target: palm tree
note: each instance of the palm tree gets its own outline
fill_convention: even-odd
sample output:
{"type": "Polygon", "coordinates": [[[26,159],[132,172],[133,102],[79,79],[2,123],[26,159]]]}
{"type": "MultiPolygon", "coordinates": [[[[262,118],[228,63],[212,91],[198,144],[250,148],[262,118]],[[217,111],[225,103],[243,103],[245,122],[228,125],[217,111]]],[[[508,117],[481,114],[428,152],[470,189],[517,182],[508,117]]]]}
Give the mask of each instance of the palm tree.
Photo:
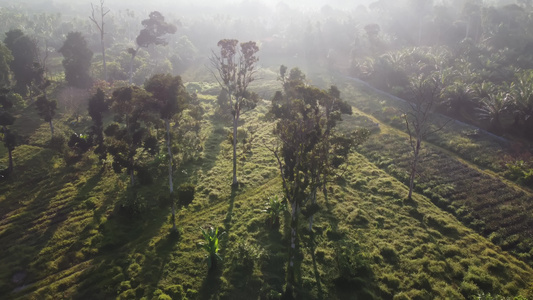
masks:
{"type": "Polygon", "coordinates": [[[501,124],[501,118],[504,113],[508,111],[512,102],[511,101],[511,95],[502,91],[498,91],[497,93],[492,93],[485,97],[481,99],[480,103],[480,107],[478,107],[477,112],[478,117],[482,120],[487,120],[489,123],[489,130],[497,133],[501,132],[502,127],[501,124]]]}
{"type": "Polygon", "coordinates": [[[461,117],[461,113],[467,110],[473,106],[474,90],[470,85],[462,83],[461,81],[455,81],[454,83],[445,87],[442,91],[440,96],[442,100],[441,104],[444,104],[453,117],[461,117]]]}
{"type": "Polygon", "coordinates": [[[516,74],[516,79],[510,86],[510,91],[512,98],[514,108],[516,109],[515,114],[515,121],[514,126],[523,126],[525,133],[529,135],[532,130],[533,122],[533,70],[525,70],[516,74]]]}

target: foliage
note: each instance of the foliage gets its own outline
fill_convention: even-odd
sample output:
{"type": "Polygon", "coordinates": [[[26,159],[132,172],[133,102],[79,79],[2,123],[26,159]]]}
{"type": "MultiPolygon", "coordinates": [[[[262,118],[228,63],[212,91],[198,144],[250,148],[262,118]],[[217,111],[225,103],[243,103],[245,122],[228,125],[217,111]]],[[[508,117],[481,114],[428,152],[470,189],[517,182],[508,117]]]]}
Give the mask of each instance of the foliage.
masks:
{"type": "Polygon", "coordinates": [[[130,64],[129,77],[130,84],[132,83],[133,75],[133,62],[137,54],[139,49],[142,47],[146,48],[150,45],[167,45],[167,41],[162,37],[168,34],[174,34],[177,30],[176,26],[172,24],[165,22],[165,18],[159,11],[154,11],[149,14],[149,18],[141,21],[143,27],[136,38],[137,49],[129,48],[128,52],[131,56],[130,64]]]}
{"type": "Polygon", "coordinates": [[[101,159],[105,158],[106,153],[105,148],[104,142],[103,127],[103,114],[109,109],[108,105],[104,91],[100,88],[98,88],[95,94],[89,99],[88,106],[88,113],[94,123],[91,127],[90,134],[96,146],[94,152],[99,155],[101,159]]]}
{"type": "Polygon", "coordinates": [[[283,212],[286,211],[287,207],[286,206],[287,202],[283,199],[280,200],[277,195],[268,198],[268,200],[266,204],[266,209],[263,211],[268,215],[267,219],[268,225],[272,228],[279,228],[280,224],[280,217],[283,212]]]}
{"type": "Polygon", "coordinates": [[[204,240],[202,244],[202,248],[207,252],[206,258],[205,258],[209,271],[213,270],[217,268],[217,261],[223,261],[222,257],[218,253],[220,249],[219,241],[225,234],[226,232],[218,233],[219,228],[214,229],[213,227],[209,227],[206,232],[202,227],[201,230],[204,240]]]}
{"type": "Polygon", "coordinates": [[[54,134],[53,117],[55,116],[57,107],[57,101],[55,100],[49,100],[45,93],[44,95],[39,96],[36,101],[35,103],[37,110],[38,114],[44,119],[44,121],[49,123],[51,132],[51,135],[53,138],[54,134]]]}
{"type": "Polygon", "coordinates": [[[65,69],[65,78],[68,84],[75,87],[86,88],[90,86],[92,80],[89,74],[93,52],[89,49],[86,41],[81,32],[69,32],[63,46],[58,51],[62,54],[64,58],[62,62],[63,66],[65,69]]]}
{"type": "Polygon", "coordinates": [[[134,177],[134,171],[140,170],[138,150],[154,155],[157,150],[155,143],[146,143],[152,140],[150,132],[146,126],[154,122],[154,111],[150,109],[154,104],[152,99],[146,91],[137,87],[125,87],[114,90],[112,100],[111,109],[117,122],[109,125],[104,131],[107,138],[106,147],[108,151],[113,157],[113,169],[118,172],[125,168],[130,178],[130,184],[133,186],[135,182],[134,177]]]}
{"type": "Polygon", "coordinates": [[[38,62],[38,53],[36,41],[31,38],[18,29],[14,29],[7,32],[4,41],[5,46],[10,49],[13,56],[13,59],[10,64],[10,68],[14,75],[14,78],[16,82],[15,91],[20,94],[25,95],[35,76],[35,71],[34,64],[38,62]]]}
{"type": "Polygon", "coordinates": [[[92,145],[92,140],[89,135],[85,134],[81,134],[73,133],[70,137],[68,142],[67,145],[72,149],[79,155],[89,150],[89,149],[92,145]]]}
{"type": "Polygon", "coordinates": [[[0,87],[7,87],[11,85],[10,78],[10,63],[12,62],[13,58],[11,52],[4,44],[0,43],[0,87]]]}

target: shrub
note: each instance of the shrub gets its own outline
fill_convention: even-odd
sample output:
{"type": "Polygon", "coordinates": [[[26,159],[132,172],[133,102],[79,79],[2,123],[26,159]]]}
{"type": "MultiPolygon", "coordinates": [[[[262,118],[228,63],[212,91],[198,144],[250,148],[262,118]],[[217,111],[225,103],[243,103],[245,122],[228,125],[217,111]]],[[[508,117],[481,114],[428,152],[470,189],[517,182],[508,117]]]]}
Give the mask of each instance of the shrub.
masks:
{"type": "Polygon", "coordinates": [[[196,185],[195,185],[191,183],[188,183],[180,185],[177,191],[178,200],[178,204],[181,206],[187,206],[192,203],[193,199],[194,200],[196,185]]]}
{"type": "Polygon", "coordinates": [[[262,259],[265,255],[264,250],[258,246],[247,242],[241,239],[237,240],[237,246],[235,251],[233,253],[233,259],[232,264],[233,268],[245,271],[249,271],[251,272],[255,264],[262,259]]]}
{"type": "Polygon", "coordinates": [[[48,147],[51,149],[61,153],[63,153],[65,149],[66,143],[66,137],[61,133],[56,133],[50,140],[48,143],[48,147]]]}
{"type": "Polygon", "coordinates": [[[362,251],[359,244],[350,242],[340,242],[336,248],[336,260],[339,273],[339,277],[337,279],[337,284],[345,284],[352,285],[357,282],[371,280],[373,273],[366,253],[362,251]]]}
{"type": "Polygon", "coordinates": [[[93,144],[92,137],[86,134],[82,134],[72,133],[67,144],[69,148],[70,148],[76,152],[76,154],[81,155],[81,154],[86,152],[92,145],[93,144]]]}
{"type": "Polygon", "coordinates": [[[138,194],[135,189],[130,187],[127,191],[117,203],[117,206],[120,212],[130,216],[141,214],[142,212],[146,211],[148,205],[146,199],[142,195],[138,194]]]}
{"type": "Polygon", "coordinates": [[[163,294],[169,295],[170,299],[177,300],[185,300],[187,299],[186,294],[182,286],[183,285],[172,285],[164,289],[165,293],[163,294]]]}
{"type": "Polygon", "coordinates": [[[380,252],[384,260],[385,261],[390,264],[396,264],[398,261],[398,256],[396,250],[390,247],[386,246],[387,247],[382,248],[380,252]]]}
{"type": "Polygon", "coordinates": [[[467,299],[471,299],[472,296],[477,295],[480,291],[477,285],[469,281],[463,281],[460,286],[459,289],[459,290],[463,296],[467,299]]]}

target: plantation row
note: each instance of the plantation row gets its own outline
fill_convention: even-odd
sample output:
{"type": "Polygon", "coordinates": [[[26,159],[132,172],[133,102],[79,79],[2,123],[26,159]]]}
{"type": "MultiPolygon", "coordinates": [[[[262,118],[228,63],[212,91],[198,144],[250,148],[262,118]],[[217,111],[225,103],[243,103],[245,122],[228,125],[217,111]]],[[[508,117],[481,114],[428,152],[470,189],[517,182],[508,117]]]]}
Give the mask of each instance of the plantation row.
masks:
{"type": "MultiPolygon", "coordinates": [[[[417,176],[416,190],[429,198],[441,208],[451,212],[466,224],[487,236],[503,248],[514,252],[520,257],[531,263],[531,239],[532,221],[528,212],[532,207],[531,195],[523,190],[510,186],[494,175],[488,175],[480,171],[480,167],[489,167],[503,175],[502,167],[493,161],[502,158],[500,141],[481,132],[469,137],[462,133],[473,130],[466,125],[462,126],[455,123],[446,123],[444,129],[428,137],[428,141],[466,158],[473,164],[479,163],[478,167],[471,167],[459,161],[446,151],[433,147],[425,147],[417,176]],[[486,164],[488,160],[493,160],[491,164],[486,164]],[[456,144],[453,139],[460,139],[456,144]]],[[[396,131],[382,130],[362,114],[355,119],[357,123],[370,128],[376,134],[359,148],[361,152],[379,166],[403,182],[408,183],[408,175],[412,162],[412,150],[409,146],[408,137],[396,131]]],[[[359,96],[352,101],[357,107],[400,130],[405,130],[405,123],[398,118],[403,112],[396,107],[403,107],[401,102],[367,92],[363,97],[359,96]]],[[[442,117],[435,117],[432,127],[444,122],[442,117]]],[[[349,86],[344,86],[344,90],[354,95],[349,86]]]]}

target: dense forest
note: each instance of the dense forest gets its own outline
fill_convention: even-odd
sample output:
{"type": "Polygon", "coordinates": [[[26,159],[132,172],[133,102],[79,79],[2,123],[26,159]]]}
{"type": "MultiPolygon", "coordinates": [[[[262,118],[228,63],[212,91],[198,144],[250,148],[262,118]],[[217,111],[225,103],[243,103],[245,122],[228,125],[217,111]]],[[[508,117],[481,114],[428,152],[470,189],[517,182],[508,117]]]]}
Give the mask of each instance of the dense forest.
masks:
{"type": "Polygon", "coordinates": [[[0,299],[440,299],[533,300],[533,2],[529,0],[473,0],[197,1],[189,3],[155,0],[149,3],[133,1],[0,0],[0,265],[0,299]]]}

